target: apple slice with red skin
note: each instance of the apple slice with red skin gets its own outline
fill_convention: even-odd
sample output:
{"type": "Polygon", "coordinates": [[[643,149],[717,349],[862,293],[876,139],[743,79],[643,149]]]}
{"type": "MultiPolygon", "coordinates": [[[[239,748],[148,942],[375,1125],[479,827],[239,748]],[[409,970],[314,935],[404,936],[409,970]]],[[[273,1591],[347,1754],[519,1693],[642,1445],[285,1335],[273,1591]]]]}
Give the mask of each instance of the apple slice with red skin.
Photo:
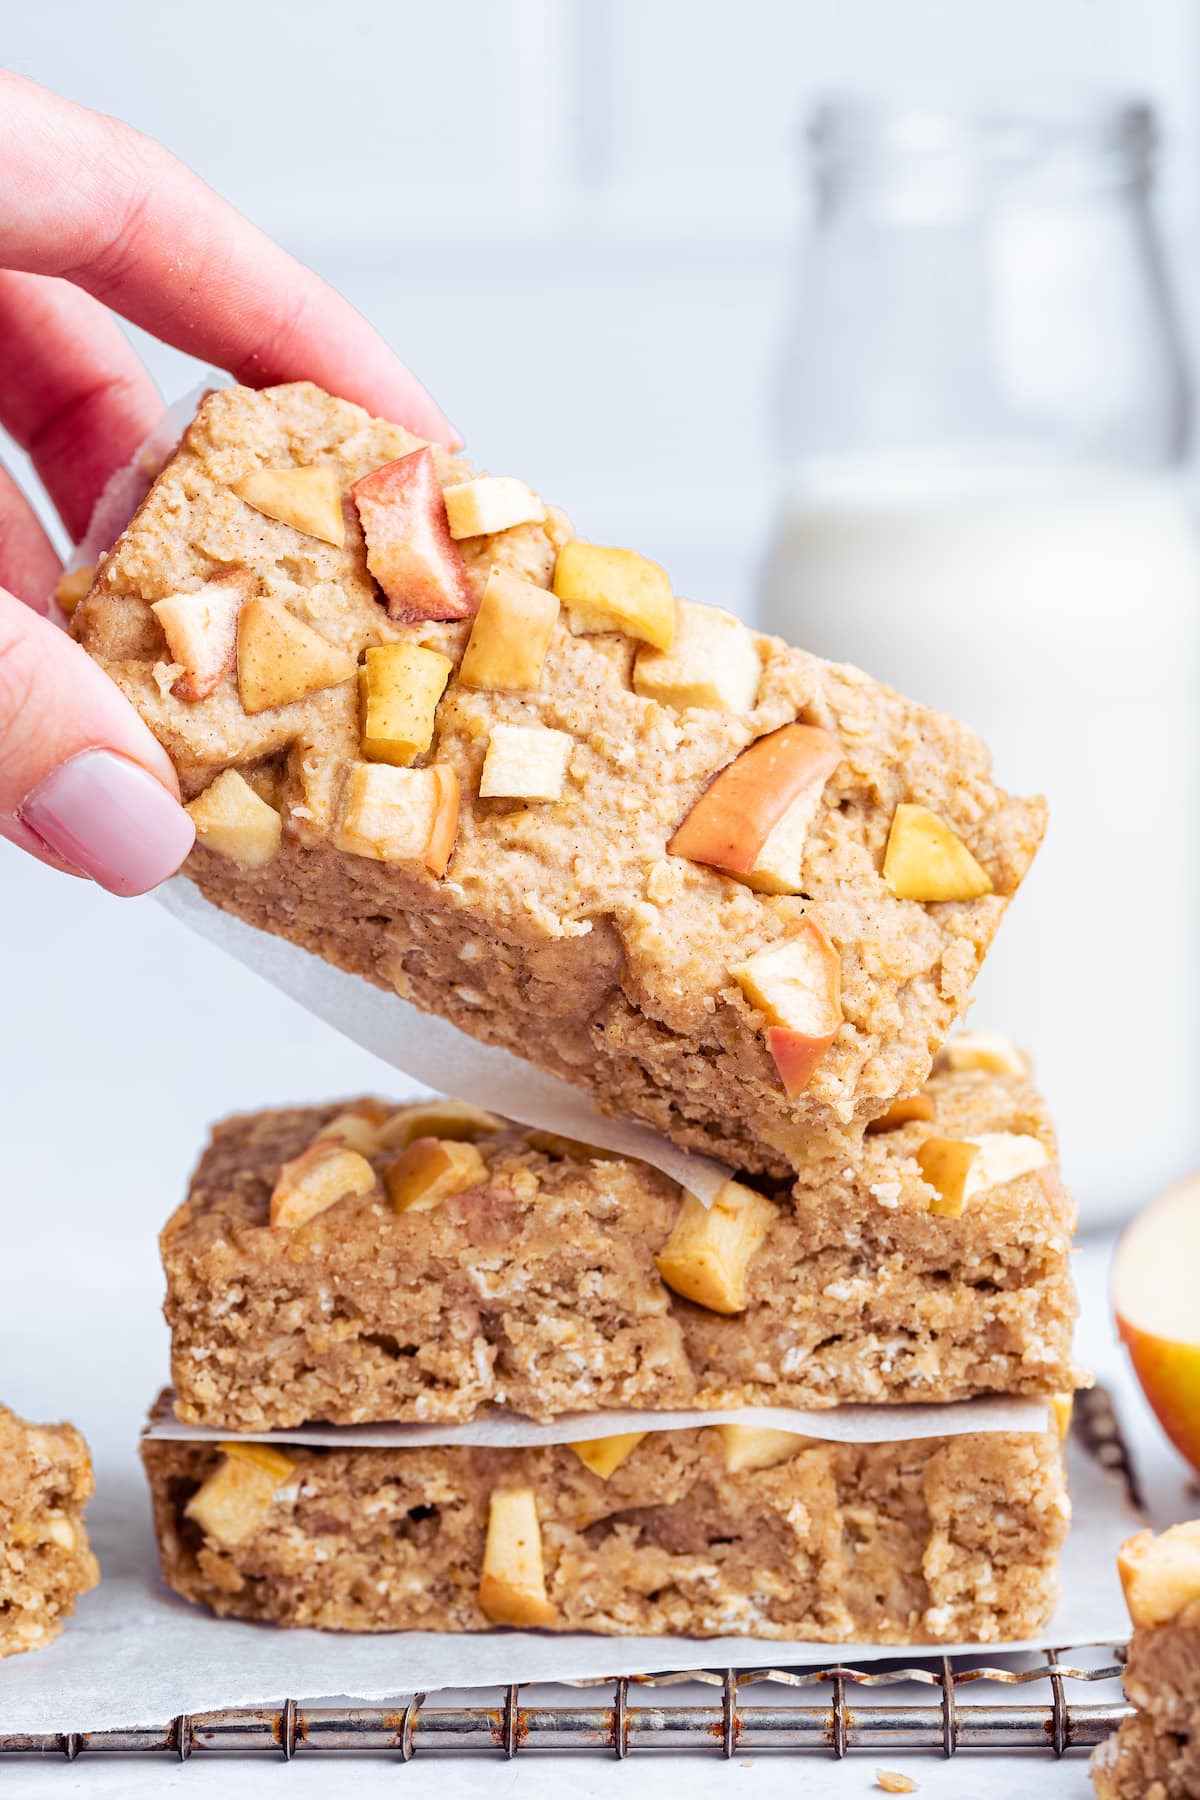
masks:
{"type": "Polygon", "coordinates": [[[795,936],[770,946],[730,971],[752,1004],[767,1016],[766,1042],[789,1100],[795,1100],[805,1089],[830,1046],[843,1019],[841,1000],[841,957],[815,919],[807,915],[795,936]]]}
{"type": "Polygon", "coordinates": [[[429,446],[425,446],[375,470],[352,484],[350,491],[357,508],[366,543],[368,568],[386,597],[388,615],[396,619],[458,620],[474,616],[477,606],[463,559],[450,533],[445,504],[429,446]]]}
{"type": "Polygon", "coordinates": [[[792,806],[803,798],[815,807],[821,791],[843,755],[836,739],[820,728],[794,722],[756,740],[715,776],[669,841],[668,852],[749,881],[768,838],[792,806]]]}
{"type": "Polygon", "coordinates": [[[1112,1298],[1118,1332],[1125,1344],[1140,1385],[1163,1430],[1186,1460],[1200,1474],[1200,1304],[1197,1300],[1196,1270],[1200,1259],[1200,1173],[1176,1185],[1134,1219],[1120,1239],[1113,1262],[1112,1298]]]}

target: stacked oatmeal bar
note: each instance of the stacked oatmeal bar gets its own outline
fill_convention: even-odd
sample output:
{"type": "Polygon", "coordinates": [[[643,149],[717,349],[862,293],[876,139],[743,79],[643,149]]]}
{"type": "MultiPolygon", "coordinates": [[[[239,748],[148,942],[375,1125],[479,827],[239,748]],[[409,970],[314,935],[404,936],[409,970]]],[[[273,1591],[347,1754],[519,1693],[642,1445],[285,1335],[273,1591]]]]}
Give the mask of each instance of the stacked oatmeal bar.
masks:
{"type": "Polygon", "coordinates": [[[198,836],[185,872],[212,902],[573,1083],[600,1107],[723,1160],[732,1174],[708,1207],[648,1166],[451,1101],[396,1108],[378,1100],[253,1115],[220,1126],[163,1241],[178,1418],[228,1439],[145,1442],[165,1571],[178,1590],[227,1614],[349,1629],[539,1627],[913,1642],[1024,1637],[1048,1616],[1067,1511],[1058,1428],[840,1443],[744,1422],[655,1430],[654,1409],[822,1408],[1070,1391],[1072,1205],[1058,1180],[1053,1130],[1022,1057],[1007,1043],[947,1035],[1042,836],[1043,808],[998,790],[979,741],[939,714],[673,594],[664,570],[632,552],[586,544],[520,480],[490,476],[309,385],[211,394],[74,611],[75,632],[129,696],[173,757],[198,836]],[[246,1439],[307,1424],[462,1423],[495,1406],[544,1422],[582,1414],[575,1442],[327,1448],[246,1439]],[[646,1413],[646,1429],[595,1436],[612,1408],[646,1413]]]}

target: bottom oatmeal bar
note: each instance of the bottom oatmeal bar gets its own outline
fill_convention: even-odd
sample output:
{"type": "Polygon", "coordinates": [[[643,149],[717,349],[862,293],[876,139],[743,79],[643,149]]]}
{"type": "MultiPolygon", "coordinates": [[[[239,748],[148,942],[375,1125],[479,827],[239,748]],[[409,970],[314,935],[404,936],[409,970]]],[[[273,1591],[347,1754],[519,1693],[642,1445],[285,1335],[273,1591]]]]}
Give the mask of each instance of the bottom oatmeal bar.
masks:
{"type": "Polygon", "coordinates": [[[1137,1710],[1096,1752],[1092,1760],[1093,1779],[1100,1800],[1197,1800],[1200,1795],[1200,1521],[1170,1528],[1155,1540],[1148,1531],[1137,1534],[1122,1549],[1119,1565],[1134,1626],[1124,1679],[1125,1692],[1137,1710]]]}
{"type": "Polygon", "coordinates": [[[0,1657],[46,1646],[59,1633],[78,1596],[96,1585],[99,1572],[83,1526],[83,1508],[93,1492],[92,1467],[85,1442],[71,1425],[32,1425],[0,1406],[0,1657]]]}
{"type": "Polygon", "coordinates": [[[607,1633],[906,1643],[1021,1640],[1045,1625],[1057,1595],[1056,1565],[1070,1513],[1057,1434],[985,1434],[873,1444],[839,1444],[754,1428],[720,1426],[532,1448],[346,1448],[142,1441],[164,1576],[174,1590],[223,1616],[337,1630],[480,1630],[500,1624],[607,1633]]]}

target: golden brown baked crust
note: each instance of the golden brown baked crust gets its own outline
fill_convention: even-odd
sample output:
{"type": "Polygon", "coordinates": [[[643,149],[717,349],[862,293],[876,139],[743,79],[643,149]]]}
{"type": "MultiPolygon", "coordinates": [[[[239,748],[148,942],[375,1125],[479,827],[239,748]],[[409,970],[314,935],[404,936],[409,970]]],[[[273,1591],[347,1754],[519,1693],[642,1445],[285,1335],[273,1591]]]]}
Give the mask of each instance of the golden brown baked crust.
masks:
{"type": "Polygon", "coordinates": [[[225,1616],[343,1630],[478,1630],[490,1625],[477,1600],[490,1494],[499,1487],[534,1491],[554,1629],[638,1634],[739,1635],[831,1641],[1006,1641],[1033,1635],[1046,1623],[1056,1596],[1056,1561],[1068,1517],[1060,1451],[1054,1435],[984,1434],[857,1447],[798,1439],[796,1455],[773,1468],[730,1474],[716,1430],[649,1434],[605,1481],[565,1446],[507,1451],[466,1448],[321,1450],[284,1446],[293,1468],[283,1476],[256,1529],[232,1546],[217,1542],[184,1510],[224,1455],[218,1445],[152,1440],[143,1442],[164,1575],[175,1591],[225,1616]]]}
{"type": "Polygon", "coordinates": [[[84,1508],[93,1491],[92,1465],[82,1435],[71,1425],[33,1425],[0,1405],[0,1657],[43,1647],[55,1638],[74,1609],[76,1598],[96,1585],[99,1575],[83,1523],[84,1508]]]}
{"type": "Polygon", "coordinates": [[[928,1084],[935,1118],[865,1139],[856,1156],[810,1164],[777,1200],[777,1217],[750,1263],[745,1311],[725,1317],[673,1294],[654,1265],[681,1208],[681,1192],[656,1170],[618,1158],[581,1162],[539,1152],[519,1127],[476,1139],[487,1177],[429,1211],[392,1212],[382,1188],[344,1198],[295,1231],[268,1225],[270,1194],[282,1164],[302,1151],[340,1108],[305,1108],[243,1116],[220,1125],[161,1240],[179,1417],[230,1431],[285,1429],[307,1421],[464,1420],[486,1404],[502,1404],[538,1417],[603,1408],[958,1400],[980,1392],[1042,1394],[1075,1386],[1070,1346],[1075,1307],[1068,1262],[1075,1210],[1052,1161],[970,1201],[961,1218],[936,1217],[914,1153],[933,1130],[961,1137],[996,1130],[1034,1135],[1054,1158],[1054,1138],[1043,1101],[1023,1077],[941,1071],[928,1084]]]}
{"type": "MultiPolygon", "coordinates": [[[[231,671],[200,701],[182,700],[152,603],[238,568],[250,570],[259,592],[355,660],[378,643],[423,644],[459,662],[471,626],[390,620],[369,577],[349,483],[412,449],[418,440],[306,384],[257,392],[236,387],[210,396],[74,614],[79,639],[127,693],[173,758],[189,797],[235,765],[283,810],[282,847],[256,868],[199,845],[185,867],[204,893],[218,904],[584,1086],[606,1110],[645,1119],[686,1146],[717,1153],[736,1166],[784,1174],[825,1134],[853,1143],[864,1122],[922,1083],[1036,849],[1044,824],[1042,803],[1013,800],[990,783],[986,750],[963,728],[868,679],[766,637],[753,638],[764,668],[751,712],[672,708],[631,691],[635,641],[619,632],[575,637],[561,618],[554,627],[541,687],[533,694],[471,690],[452,678],[438,709],[430,759],[456,774],[463,794],[456,843],[446,876],[334,848],[349,766],[361,753],[354,681],[248,714],[231,671]],[[715,773],[753,740],[797,718],[832,734],[843,752],[805,842],[803,895],[771,896],[666,851],[667,842],[715,773]],[[764,1020],[730,973],[756,951],[795,937],[807,913],[838,951],[844,1020],[805,1091],[788,1102],[764,1040],[764,1020]],[[930,904],[897,897],[881,874],[888,833],[900,802],[927,805],[960,836],[995,888],[975,899],[930,904]],[[562,800],[552,804],[479,798],[481,765],[492,727],[516,723],[545,725],[574,739],[562,800]],[[344,500],[346,543],[340,549],[253,510],[232,489],[248,470],[317,464],[336,468],[344,500]]],[[[492,565],[546,587],[568,527],[554,515],[460,545],[477,595],[492,565]]],[[[436,451],[440,480],[463,480],[468,465],[436,451]]]]}

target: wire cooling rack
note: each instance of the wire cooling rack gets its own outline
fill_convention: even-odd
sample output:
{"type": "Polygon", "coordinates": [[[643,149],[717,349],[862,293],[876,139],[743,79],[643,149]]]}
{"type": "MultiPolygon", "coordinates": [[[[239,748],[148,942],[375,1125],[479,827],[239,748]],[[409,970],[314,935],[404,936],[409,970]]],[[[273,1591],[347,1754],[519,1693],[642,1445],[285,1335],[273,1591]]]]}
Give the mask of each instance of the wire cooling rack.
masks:
{"type": "MultiPolygon", "coordinates": [[[[726,1757],[761,1751],[821,1752],[839,1758],[856,1751],[935,1749],[949,1757],[963,1750],[1032,1749],[1056,1756],[1097,1746],[1133,1710],[1120,1701],[1093,1702],[1076,1694],[1075,1685],[1114,1682],[1122,1672],[1124,1645],[1053,1648],[1032,1668],[969,1666],[972,1659],[943,1657],[898,1667],[861,1669],[834,1663],[811,1668],[717,1669],[556,1684],[581,1694],[574,1704],[522,1704],[519,1684],[502,1689],[492,1704],[430,1706],[423,1692],[396,1706],[323,1706],[287,1699],[281,1706],[229,1709],[181,1715],[162,1725],[129,1729],[0,1735],[0,1756],[61,1756],[70,1763],[82,1754],[171,1754],[183,1761],[198,1753],[222,1752],[292,1758],[301,1753],[383,1753],[407,1762],[419,1753],[490,1752],[510,1758],[531,1750],[606,1752],[621,1759],[650,1750],[701,1751],[726,1757]],[[656,1692],[687,1683],[713,1691],[702,1703],[663,1704],[656,1692]],[[1016,1690],[1014,1698],[973,1703],[961,1694],[985,1682],[1016,1690]],[[928,1689],[928,1698],[897,1697],[903,1688],[928,1689]],[[601,1691],[599,1704],[585,1704],[584,1696],[601,1691]],[[859,1700],[892,1689],[893,1698],[859,1700]]],[[[1142,1505],[1137,1481],[1109,1395],[1099,1388],[1080,1395],[1073,1431],[1090,1454],[1123,1479],[1133,1503],[1142,1505]]]]}

